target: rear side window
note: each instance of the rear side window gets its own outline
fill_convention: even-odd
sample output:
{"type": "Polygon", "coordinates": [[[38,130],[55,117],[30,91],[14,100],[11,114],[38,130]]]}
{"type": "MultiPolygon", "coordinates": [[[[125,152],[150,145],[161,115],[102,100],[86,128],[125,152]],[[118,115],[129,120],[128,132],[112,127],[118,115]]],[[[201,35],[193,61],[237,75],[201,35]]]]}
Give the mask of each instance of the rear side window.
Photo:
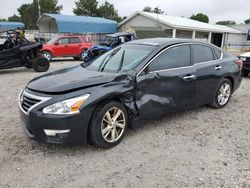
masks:
{"type": "Polygon", "coordinates": [[[207,46],[201,45],[192,45],[193,57],[194,63],[200,63],[214,60],[213,52],[211,48],[207,46]]]}
{"type": "Polygon", "coordinates": [[[171,48],[167,50],[161,54],[148,66],[148,70],[149,72],[167,69],[182,67],[189,66],[191,65],[190,56],[190,45],[181,45],[183,46],[179,46],[171,48]]]}
{"type": "Polygon", "coordinates": [[[81,40],[77,37],[72,37],[74,38],[69,38],[69,42],[70,44],[81,43],[81,40]]]}

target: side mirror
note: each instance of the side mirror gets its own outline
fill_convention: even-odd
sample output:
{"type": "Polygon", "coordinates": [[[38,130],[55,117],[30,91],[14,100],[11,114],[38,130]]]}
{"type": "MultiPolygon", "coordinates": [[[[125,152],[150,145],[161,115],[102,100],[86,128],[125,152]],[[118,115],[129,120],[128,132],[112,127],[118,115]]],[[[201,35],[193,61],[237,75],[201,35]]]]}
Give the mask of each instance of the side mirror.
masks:
{"type": "Polygon", "coordinates": [[[60,43],[56,42],[53,44],[57,45],[60,43]]]}

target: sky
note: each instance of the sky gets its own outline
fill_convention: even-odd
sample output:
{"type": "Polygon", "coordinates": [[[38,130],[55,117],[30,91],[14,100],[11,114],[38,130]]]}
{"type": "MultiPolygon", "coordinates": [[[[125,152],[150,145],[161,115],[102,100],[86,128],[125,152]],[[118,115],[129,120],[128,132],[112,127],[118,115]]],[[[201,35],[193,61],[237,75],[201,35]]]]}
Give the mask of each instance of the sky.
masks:
{"type": "MultiPolygon", "coordinates": [[[[225,20],[234,20],[237,24],[243,23],[246,19],[250,18],[250,5],[249,0],[107,0],[108,2],[113,3],[118,12],[120,16],[128,16],[132,14],[136,11],[142,10],[144,6],[158,7],[163,10],[170,16],[180,16],[189,17],[193,14],[200,13],[198,12],[204,13],[209,16],[210,23],[214,24],[218,21],[225,20]]],[[[18,14],[17,9],[20,5],[24,3],[29,3],[33,0],[0,0],[0,18],[6,18],[14,14],[18,14]]],[[[75,0],[58,0],[59,4],[63,5],[63,9],[62,14],[73,15],[72,9],[75,7],[75,0]]],[[[97,0],[101,4],[106,0],[97,0]]]]}

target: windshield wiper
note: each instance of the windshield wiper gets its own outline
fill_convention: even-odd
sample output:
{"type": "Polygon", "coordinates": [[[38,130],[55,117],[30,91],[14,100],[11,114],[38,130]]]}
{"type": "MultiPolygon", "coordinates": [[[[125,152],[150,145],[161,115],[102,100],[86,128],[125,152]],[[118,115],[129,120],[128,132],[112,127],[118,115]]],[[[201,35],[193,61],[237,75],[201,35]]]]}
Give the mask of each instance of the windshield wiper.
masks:
{"type": "Polygon", "coordinates": [[[101,72],[103,72],[104,69],[109,61],[121,48],[118,49],[112,52],[109,56],[105,57],[101,64],[102,65],[100,65],[98,70],[101,72]]]}
{"type": "Polygon", "coordinates": [[[117,69],[117,73],[122,69],[124,61],[125,53],[125,49],[122,54],[121,60],[119,66],[118,71],[117,69]]]}

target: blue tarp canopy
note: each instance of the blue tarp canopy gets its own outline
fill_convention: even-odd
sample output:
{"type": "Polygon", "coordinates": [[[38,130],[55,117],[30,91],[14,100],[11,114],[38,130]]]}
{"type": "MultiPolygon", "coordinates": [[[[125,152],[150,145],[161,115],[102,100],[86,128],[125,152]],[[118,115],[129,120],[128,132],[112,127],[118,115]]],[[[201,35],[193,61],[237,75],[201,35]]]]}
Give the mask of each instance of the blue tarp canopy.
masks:
{"type": "Polygon", "coordinates": [[[50,14],[44,13],[38,21],[38,25],[39,29],[40,32],[51,33],[112,33],[116,32],[117,26],[117,22],[112,20],[107,19],[98,17],[81,16],[65,15],[54,14],[50,14]]]}
{"type": "Polygon", "coordinates": [[[0,30],[12,29],[23,28],[24,26],[24,24],[20,22],[0,22],[0,30]]]}

